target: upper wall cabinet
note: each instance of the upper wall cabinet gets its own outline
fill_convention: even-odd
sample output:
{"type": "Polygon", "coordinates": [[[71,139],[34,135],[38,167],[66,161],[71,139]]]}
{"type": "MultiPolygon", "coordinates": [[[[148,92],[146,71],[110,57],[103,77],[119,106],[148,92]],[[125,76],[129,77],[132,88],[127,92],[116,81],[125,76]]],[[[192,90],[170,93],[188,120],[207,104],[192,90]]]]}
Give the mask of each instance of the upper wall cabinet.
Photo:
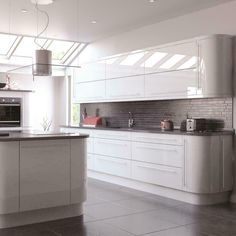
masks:
{"type": "Polygon", "coordinates": [[[82,66],[81,69],[77,70],[75,70],[75,75],[74,75],[76,79],[75,79],[77,83],[82,82],[86,82],[98,80],[104,80],[105,78],[105,65],[106,67],[105,61],[97,61],[95,62],[87,63],[82,66]]]}
{"type": "Polygon", "coordinates": [[[148,53],[144,50],[136,52],[130,52],[130,53],[110,58],[105,60],[106,66],[106,79],[118,78],[123,77],[139,75],[144,74],[145,69],[144,66],[144,62],[148,53]]]}
{"type": "Polygon", "coordinates": [[[195,68],[196,69],[198,65],[198,47],[197,42],[198,41],[194,40],[192,42],[188,42],[176,44],[174,44],[170,46],[161,47],[151,50],[147,50],[146,53],[146,59],[143,64],[145,68],[145,72],[146,74],[151,73],[164,72],[173,71],[186,70],[195,68]]]}
{"type": "Polygon", "coordinates": [[[202,91],[202,97],[213,97],[232,96],[233,91],[232,90],[233,86],[232,80],[233,82],[233,38],[228,36],[222,35],[216,35],[198,40],[199,50],[200,65],[199,66],[199,87],[202,91]]]}
{"type": "Polygon", "coordinates": [[[233,37],[225,35],[212,35],[170,44],[154,48],[136,51],[108,58],[82,66],[81,70],[76,80],[75,93],[77,101],[84,102],[119,101],[169,99],[199,98],[232,96],[233,60],[233,37]]]}

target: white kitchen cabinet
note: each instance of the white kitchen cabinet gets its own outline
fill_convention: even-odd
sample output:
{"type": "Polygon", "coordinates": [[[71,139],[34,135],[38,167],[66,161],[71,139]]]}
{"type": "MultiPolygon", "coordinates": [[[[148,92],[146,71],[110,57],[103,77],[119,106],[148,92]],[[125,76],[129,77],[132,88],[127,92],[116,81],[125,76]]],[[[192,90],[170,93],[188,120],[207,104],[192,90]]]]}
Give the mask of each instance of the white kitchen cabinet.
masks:
{"type": "Polygon", "coordinates": [[[126,178],[131,178],[131,161],[129,160],[122,159],[110,157],[111,156],[94,155],[95,161],[95,171],[116,176],[118,176],[126,178]]]}
{"type": "Polygon", "coordinates": [[[152,184],[159,185],[176,189],[182,189],[183,185],[183,176],[182,169],[180,168],[171,167],[167,166],[159,165],[134,161],[132,163],[132,177],[133,179],[152,184]]]}
{"type": "Polygon", "coordinates": [[[202,91],[201,96],[204,97],[217,97],[232,96],[233,84],[232,85],[233,77],[233,39],[231,36],[221,35],[215,35],[198,40],[199,48],[200,67],[199,70],[199,86],[202,91]]]}
{"type": "Polygon", "coordinates": [[[88,82],[76,83],[75,86],[74,96],[76,101],[79,102],[85,102],[89,101],[94,102],[105,99],[105,81],[103,80],[99,81],[94,81],[88,82]]]}
{"type": "Polygon", "coordinates": [[[174,145],[184,145],[184,140],[183,135],[178,135],[159,133],[151,133],[137,132],[133,132],[132,135],[132,141],[138,142],[153,143],[163,144],[174,145]]]}
{"type": "Polygon", "coordinates": [[[170,145],[156,144],[150,143],[132,142],[132,160],[151,163],[156,164],[183,168],[184,154],[184,146],[170,145]]]}
{"type": "Polygon", "coordinates": [[[95,167],[95,159],[93,154],[89,153],[87,153],[87,169],[90,170],[96,170],[95,167]]]}
{"type": "Polygon", "coordinates": [[[1,142],[0,145],[0,214],[6,214],[16,212],[20,211],[19,210],[19,142],[1,142]]]}
{"type": "Polygon", "coordinates": [[[185,187],[187,191],[197,193],[214,193],[232,190],[232,136],[186,136],[186,141],[185,172],[185,187]]]}
{"type": "MultiPolygon", "coordinates": [[[[86,140],[82,139],[73,139],[75,140],[70,140],[70,148],[71,146],[70,156],[71,160],[70,161],[71,166],[70,167],[71,190],[70,195],[71,196],[70,203],[71,204],[81,203],[86,200],[86,189],[87,171],[86,173],[87,160],[86,155],[87,157],[86,146],[86,140]]],[[[65,194],[67,192],[66,191],[67,187],[65,190],[65,194]]],[[[67,168],[67,163],[65,167],[67,168]]]]}
{"type": "Polygon", "coordinates": [[[146,50],[141,50],[143,51],[135,52],[131,52],[109,58],[106,59],[106,79],[117,78],[123,78],[123,77],[139,75],[144,74],[145,69],[142,65],[145,60],[146,50]]]}
{"type": "Polygon", "coordinates": [[[146,59],[144,63],[145,70],[145,74],[161,72],[172,72],[180,70],[196,69],[198,66],[198,45],[196,39],[195,39],[187,41],[178,43],[175,43],[164,46],[161,46],[153,49],[147,50],[146,51],[148,57],[146,59]]]}
{"type": "Polygon", "coordinates": [[[119,100],[123,100],[133,98],[140,98],[144,97],[144,75],[138,75],[140,76],[123,77],[125,78],[112,79],[106,80],[106,98],[110,100],[114,100],[118,99],[119,100]]]}
{"type": "Polygon", "coordinates": [[[131,142],[127,142],[126,140],[113,140],[97,138],[94,138],[94,153],[101,155],[115,157],[127,159],[131,159],[131,142]]]}
{"type": "MultiPolygon", "coordinates": [[[[113,140],[131,140],[131,132],[118,131],[102,130],[94,130],[92,134],[93,137],[98,138],[111,140],[115,139],[113,140]]],[[[86,131],[87,133],[87,130],[86,131]]]]}
{"type": "Polygon", "coordinates": [[[186,70],[182,70],[169,72],[154,73],[148,74],[145,75],[145,97],[148,98],[158,98],[162,99],[167,98],[165,99],[176,98],[187,98],[196,96],[198,93],[198,73],[197,69],[190,69],[186,70]]]}
{"type": "Polygon", "coordinates": [[[88,63],[81,65],[81,68],[77,70],[75,70],[74,77],[76,78],[74,78],[77,83],[83,82],[87,82],[101,80],[105,80],[105,75],[106,66],[105,61],[100,60],[102,61],[97,61],[88,63]]]}
{"type": "MultiPolygon", "coordinates": [[[[70,140],[49,140],[45,141],[41,141],[24,141],[20,142],[20,211],[24,211],[58,206],[70,204],[70,140]]],[[[74,150],[72,145],[72,147],[72,153],[74,150]]]]}

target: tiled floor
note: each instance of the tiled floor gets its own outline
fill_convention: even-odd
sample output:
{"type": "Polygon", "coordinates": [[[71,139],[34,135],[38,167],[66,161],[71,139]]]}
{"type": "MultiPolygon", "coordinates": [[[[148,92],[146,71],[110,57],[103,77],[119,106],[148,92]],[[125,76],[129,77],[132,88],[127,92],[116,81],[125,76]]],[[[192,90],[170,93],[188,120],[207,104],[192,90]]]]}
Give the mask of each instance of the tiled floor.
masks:
{"type": "Polygon", "coordinates": [[[215,206],[209,206],[201,207],[188,204],[142,192],[90,179],[88,182],[88,199],[84,207],[84,217],[76,217],[68,219],[8,229],[0,230],[0,236],[132,236],[136,235],[157,236],[236,236],[236,205],[230,204],[223,204],[215,206]]]}

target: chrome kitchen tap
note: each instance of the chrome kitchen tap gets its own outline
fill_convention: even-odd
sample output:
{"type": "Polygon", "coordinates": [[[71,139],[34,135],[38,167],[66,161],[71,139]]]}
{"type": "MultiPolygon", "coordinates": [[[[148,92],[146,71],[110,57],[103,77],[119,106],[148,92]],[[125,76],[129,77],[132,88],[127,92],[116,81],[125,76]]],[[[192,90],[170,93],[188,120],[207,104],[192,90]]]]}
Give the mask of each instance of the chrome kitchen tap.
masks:
{"type": "Polygon", "coordinates": [[[134,122],[133,115],[130,111],[129,113],[128,126],[130,128],[132,128],[133,127],[135,123],[134,122]]]}

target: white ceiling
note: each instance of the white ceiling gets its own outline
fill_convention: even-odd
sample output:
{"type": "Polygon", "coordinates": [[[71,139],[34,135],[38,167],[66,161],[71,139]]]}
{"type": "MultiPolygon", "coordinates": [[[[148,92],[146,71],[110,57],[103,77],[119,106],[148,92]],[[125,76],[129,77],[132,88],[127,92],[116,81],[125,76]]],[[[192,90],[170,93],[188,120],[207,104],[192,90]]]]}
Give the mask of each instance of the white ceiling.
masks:
{"type": "MultiPolygon", "coordinates": [[[[178,16],[233,0],[157,0],[153,3],[150,3],[149,0],[56,0],[52,5],[42,6],[42,9],[46,9],[50,17],[50,23],[47,31],[44,37],[49,37],[68,40],[77,40],[83,42],[91,42],[139,27],[169,19],[178,16]],[[92,20],[97,20],[97,24],[91,24],[92,20]]],[[[0,32],[23,34],[33,36],[37,34],[37,22],[38,20],[40,30],[45,25],[45,18],[40,13],[38,18],[34,6],[30,0],[0,0],[0,32]],[[20,9],[27,9],[28,13],[22,13],[20,9]]]]}

